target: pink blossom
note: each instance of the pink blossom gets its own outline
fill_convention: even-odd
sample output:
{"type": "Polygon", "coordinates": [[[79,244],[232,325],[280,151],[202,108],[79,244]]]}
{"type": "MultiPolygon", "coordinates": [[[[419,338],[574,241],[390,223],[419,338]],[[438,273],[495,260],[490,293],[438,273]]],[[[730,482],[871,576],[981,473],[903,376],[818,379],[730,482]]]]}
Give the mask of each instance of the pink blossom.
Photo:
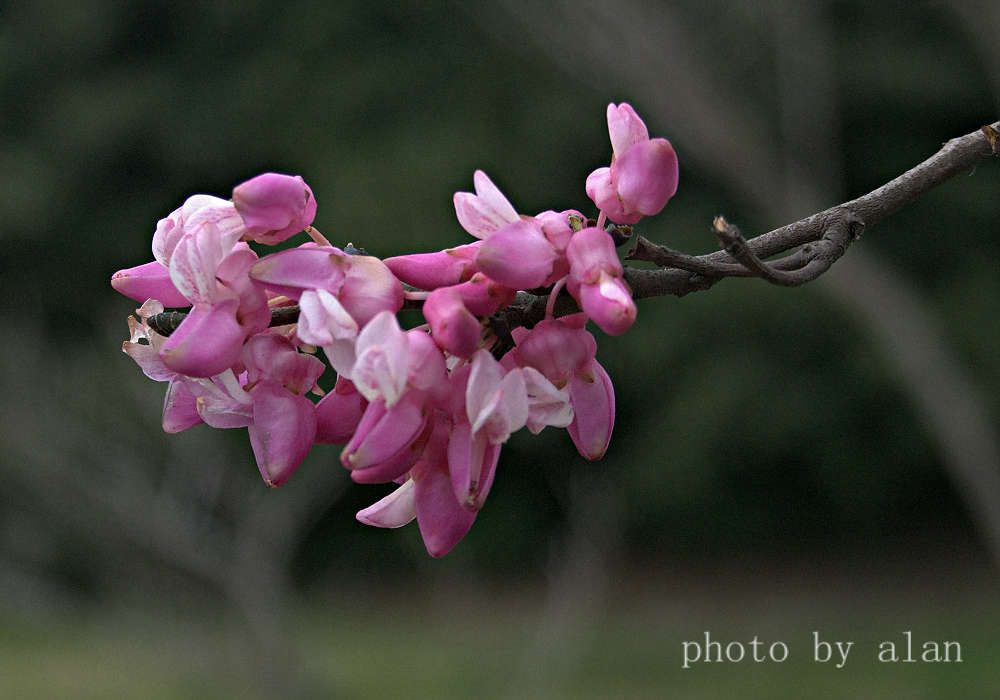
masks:
{"type": "Polygon", "coordinates": [[[650,139],[645,125],[629,104],[623,103],[619,105],[610,104],[606,112],[613,151],[611,167],[598,168],[587,178],[586,187],[587,194],[612,221],[625,224],[635,223],[645,216],[659,213],[676,191],[678,182],[678,160],[672,146],[665,138],[650,139]]]}
{"type": "Polygon", "coordinates": [[[537,368],[555,387],[568,389],[570,404],[573,410],[573,420],[567,427],[571,437],[580,454],[590,460],[599,459],[606,451],[614,425],[615,405],[613,385],[605,370],[596,362],[596,343],[592,335],[582,328],[580,315],[542,321],[530,331],[516,333],[517,347],[511,354],[519,365],[537,368]]]}
{"type": "Polygon", "coordinates": [[[254,265],[248,275],[273,293],[284,295],[297,300],[306,289],[322,289],[337,297],[339,302],[361,327],[379,312],[385,310],[395,313],[402,307],[404,298],[401,284],[383,262],[371,256],[347,254],[333,246],[317,246],[310,242],[298,247],[267,255],[254,265]]]}
{"type": "Polygon", "coordinates": [[[477,268],[489,277],[506,286],[517,289],[530,289],[541,286],[548,280],[559,255],[543,232],[541,224],[536,219],[518,219],[489,234],[474,258],[477,268]]]}
{"type": "Polygon", "coordinates": [[[247,272],[256,260],[256,254],[243,243],[235,241],[235,231],[223,231],[215,221],[204,220],[185,232],[173,250],[170,260],[170,277],[176,289],[193,304],[193,308],[162,347],[161,353],[166,364],[179,373],[189,376],[210,377],[235,364],[246,336],[267,328],[270,318],[265,293],[248,279],[247,272]]]}
{"type": "Polygon", "coordinates": [[[476,512],[463,508],[453,496],[448,466],[448,447],[450,422],[439,413],[422,453],[409,472],[410,476],[403,484],[381,500],[357,514],[357,520],[378,527],[394,528],[403,526],[416,518],[426,549],[431,556],[438,557],[444,556],[465,536],[476,518],[476,512]]]}
{"type": "Polygon", "coordinates": [[[310,226],[315,216],[317,205],[311,190],[301,177],[274,173],[263,173],[233,188],[233,205],[245,223],[248,238],[264,244],[272,245],[282,241],[310,226]]]}
{"type": "Polygon", "coordinates": [[[589,227],[575,234],[567,247],[566,252],[570,267],[567,289],[577,300],[583,310],[602,330],[612,335],[621,335],[635,322],[637,310],[622,277],[623,270],[612,240],[608,234],[595,227],[589,227]]]}
{"type": "Polygon", "coordinates": [[[458,291],[453,287],[443,287],[432,291],[424,302],[423,313],[428,322],[435,342],[443,349],[456,356],[466,358],[471,356],[476,350],[481,339],[482,329],[480,322],[466,308],[458,291]]]}

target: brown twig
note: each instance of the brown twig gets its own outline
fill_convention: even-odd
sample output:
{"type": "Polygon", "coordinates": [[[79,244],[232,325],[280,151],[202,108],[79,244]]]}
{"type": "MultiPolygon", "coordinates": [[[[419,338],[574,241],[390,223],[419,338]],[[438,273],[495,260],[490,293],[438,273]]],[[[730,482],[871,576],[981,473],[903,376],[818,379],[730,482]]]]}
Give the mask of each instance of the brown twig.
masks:
{"type": "Polygon", "coordinates": [[[701,256],[687,256],[639,237],[634,248],[626,255],[628,259],[648,261],[661,266],[655,270],[626,268],[625,276],[635,298],[685,294],[709,288],[724,277],[759,276],[772,283],[790,286],[800,285],[817,278],[829,269],[863,230],[870,228],[958,173],[968,171],[981,161],[997,153],[996,145],[988,139],[1000,126],[1000,121],[948,142],[933,156],[881,187],[863,196],[748,240],[722,219],[722,230],[715,229],[725,250],[701,256]],[[794,253],[773,262],[763,262],[768,258],[796,249],[794,253]]]}

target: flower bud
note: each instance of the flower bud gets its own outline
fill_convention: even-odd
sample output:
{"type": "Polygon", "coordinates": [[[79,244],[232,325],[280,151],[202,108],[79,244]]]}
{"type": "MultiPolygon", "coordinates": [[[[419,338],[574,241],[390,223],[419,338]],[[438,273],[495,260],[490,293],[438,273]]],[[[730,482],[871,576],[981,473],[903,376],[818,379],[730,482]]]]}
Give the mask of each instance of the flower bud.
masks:
{"type": "Polygon", "coordinates": [[[301,177],[274,173],[263,173],[237,186],[233,190],[233,202],[247,228],[247,237],[261,243],[271,245],[278,243],[303,230],[311,224],[315,216],[317,205],[311,190],[301,177]]]}

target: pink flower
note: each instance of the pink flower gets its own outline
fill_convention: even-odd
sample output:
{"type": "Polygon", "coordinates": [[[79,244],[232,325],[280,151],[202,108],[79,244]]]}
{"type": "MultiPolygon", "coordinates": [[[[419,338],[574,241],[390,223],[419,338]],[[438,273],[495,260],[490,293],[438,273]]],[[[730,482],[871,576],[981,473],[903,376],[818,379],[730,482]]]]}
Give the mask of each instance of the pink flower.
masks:
{"type": "Polygon", "coordinates": [[[637,310],[622,277],[623,269],[617,255],[613,241],[609,235],[594,226],[577,232],[570,241],[566,251],[570,272],[567,288],[578,302],[583,310],[602,330],[611,335],[620,335],[630,328],[635,321],[637,310]]]}
{"type": "Polygon", "coordinates": [[[475,264],[480,271],[501,284],[516,289],[530,289],[542,286],[549,279],[559,255],[544,234],[539,220],[529,218],[516,220],[489,234],[475,256],[475,264]]]}
{"type": "Polygon", "coordinates": [[[204,220],[186,232],[177,243],[170,258],[170,276],[175,288],[194,305],[184,320],[162,346],[161,353],[165,363],[175,371],[188,376],[209,377],[220,373],[237,362],[245,337],[267,327],[270,316],[264,291],[252,283],[246,273],[257,260],[256,254],[244,243],[235,242],[236,231],[223,231],[215,221],[204,220]]]}
{"type": "Polygon", "coordinates": [[[346,444],[355,431],[367,406],[367,402],[350,380],[341,375],[337,379],[334,389],[325,395],[315,406],[317,425],[315,442],[325,444],[346,444]]]}
{"type": "Polygon", "coordinates": [[[438,346],[453,355],[464,358],[470,357],[478,348],[482,333],[482,328],[478,319],[466,308],[458,291],[453,287],[443,287],[432,291],[424,302],[423,313],[429,324],[434,340],[438,346]]]}
{"type": "Polygon", "coordinates": [[[404,298],[401,284],[383,262],[371,256],[347,254],[337,248],[306,243],[298,247],[270,254],[260,259],[249,272],[249,276],[275,294],[281,294],[297,300],[305,290],[324,290],[334,295],[359,326],[363,326],[381,311],[386,310],[394,313],[402,307],[404,298]]]}
{"type": "Polygon", "coordinates": [[[437,413],[427,441],[419,458],[410,469],[409,478],[399,487],[381,500],[356,514],[359,521],[377,527],[394,528],[404,526],[416,517],[427,552],[434,557],[444,556],[465,536],[476,518],[476,512],[464,509],[454,497],[448,467],[448,449],[450,422],[442,412],[437,413]]]}
{"type": "Polygon", "coordinates": [[[298,352],[288,339],[274,334],[262,333],[252,337],[247,341],[242,357],[247,376],[246,392],[252,402],[252,419],[248,427],[250,440],[262,477],[269,486],[276,487],[285,483],[308,453],[316,435],[315,405],[303,395],[312,389],[325,368],[322,362],[313,356],[298,352]]]}
{"type": "MultiPolygon", "coordinates": [[[[356,360],[351,372],[351,380],[368,403],[356,430],[341,454],[341,461],[346,468],[353,470],[372,468],[394,459],[411,445],[423,432],[430,409],[443,401],[448,386],[444,358],[428,334],[418,330],[403,332],[392,312],[383,311],[370,321],[359,334],[356,345],[356,360]]],[[[409,465],[400,465],[400,473],[405,472],[409,465]]]]}
{"type": "Polygon", "coordinates": [[[310,226],[315,216],[317,205],[311,190],[301,177],[274,173],[263,173],[233,188],[233,205],[245,223],[248,238],[264,244],[272,245],[282,241],[310,226]]]}
{"type": "Polygon", "coordinates": [[[350,376],[355,360],[355,344],[359,331],[359,325],[334,295],[324,289],[308,290],[302,292],[299,302],[300,311],[297,324],[296,335],[302,342],[322,347],[333,368],[342,376],[350,376]]]}
{"type": "Polygon", "coordinates": [[[182,237],[201,223],[208,222],[214,225],[226,242],[233,244],[246,233],[245,225],[231,201],[204,194],[197,194],[188,198],[182,206],[158,222],[152,240],[152,251],[155,259],[165,267],[169,267],[173,252],[182,237]]]}
{"type": "Polygon", "coordinates": [[[662,138],[650,139],[645,125],[629,104],[623,103],[619,105],[610,104],[606,112],[613,151],[611,167],[597,169],[587,178],[586,187],[587,194],[612,221],[625,224],[635,223],[645,216],[659,213],[676,191],[678,182],[678,160],[670,142],[662,138]]]}
{"type": "Polygon", "coordinates": [[[556,388],[568,388],[569,402],[573,410],[573,420],[567,427],[571,437],[580,454],[591,461],[603,456],[608,446],[614,425],[615,403],[613,385],[605,370],[596,361],[596,341],[582,326],[585,319],[579,314],[559,319],[542,321],[531,330],[516,332],[517,348],[510,352],[518,365],[537,368],[556,388]]]}

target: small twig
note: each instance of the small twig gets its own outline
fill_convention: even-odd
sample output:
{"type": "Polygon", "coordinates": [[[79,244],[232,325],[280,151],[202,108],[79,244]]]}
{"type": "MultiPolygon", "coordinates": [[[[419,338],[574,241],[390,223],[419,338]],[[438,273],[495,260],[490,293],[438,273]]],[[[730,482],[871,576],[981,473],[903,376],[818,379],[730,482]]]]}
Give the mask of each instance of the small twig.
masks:
{"type": "Polygon", "coordinates": [[[933,156],[881,187],[863,196],[748,240],[734,249],[744,257],[742,262],[725,250],[702,256],[686,256],[638,237],[635,247],[626,257],[631,259],[649,261],[661,266],[657,270],[626,268],[625,277],[636,299],[669,295],[679,296],[709,288],[724,277],[757,275],[777,284],[795,286],[815,279],[827,271],[864,229],[872,227],[938,185],[959,173],[968,171],[985,158],[997,155],[1000,144],[999,121],[967,135],[950,140],[933,156]],[[799,246],[806,246],[772,263],[763,263],[766,259],[792,250],[799,246]]]}

